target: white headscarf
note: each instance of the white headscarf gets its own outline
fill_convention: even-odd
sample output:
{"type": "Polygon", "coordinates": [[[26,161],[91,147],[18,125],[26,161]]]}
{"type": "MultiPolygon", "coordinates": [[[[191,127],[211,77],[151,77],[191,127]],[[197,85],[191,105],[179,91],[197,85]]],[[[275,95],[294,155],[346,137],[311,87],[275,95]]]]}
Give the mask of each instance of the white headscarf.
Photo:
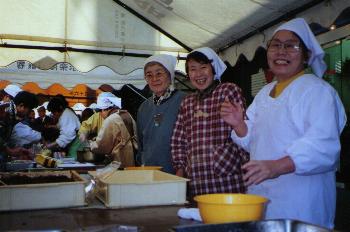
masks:
{"type": "Polygon", "coordinates": [[[193,52],[195,51],[203,53],[208,59],[212,60],[212,64],[214,68],[215,71],[214,80],[221,80],[221,75],[223,74],[227,67],[223,61],[221,59],[215,52],[215,51],[208,47],[201,47],[203,48],[199,48],[192,51],[193,52]]]}
{"type": "Polygon", "coordinates": [[[15,98],[18,93],[22,91],[22,90],[19,86],[11,84],[7,85],[4,89],[5,92],[10,95],[14,98],[15,98]]]}
{"type": "Polygon", "coordinates": [[[279,31],[282,30],[286,30],[291,31],[297,34],[302,40],[311,53],[311,55],[308,61],[308,65],[311,66],[312,69],[315,75],[319,77],[322,77],[327,67],[323,59],[325,53],[319,44],[310,28],[306,22],[303,18],[296,18],[294,19],[289,21],[285,23],[280,26],[275,30],[274,34],[279,31]]]}
{"type": "Polygon", "coordinates": [[[144,68],[148,63],[152,62],[156,62],[159,63],[163,66],[169,71],[171,77],[171,81],[173,84],[175,73],[175,68],[177,61],[176,57],[171,55],[164,54],[160,54],[158,55],[154,55],[147,58],[144,64],[144,68]]]}
{"type": "Polygon", "coordinates": [[[96,108],[102,110],[106,109],[110,107],[116,106],[120,108],[121,108],[121,98],[116,97],[115,95],[109,92],[103,92],[101,93],[100,93],[97,99],[97,101],[96,108]]]}

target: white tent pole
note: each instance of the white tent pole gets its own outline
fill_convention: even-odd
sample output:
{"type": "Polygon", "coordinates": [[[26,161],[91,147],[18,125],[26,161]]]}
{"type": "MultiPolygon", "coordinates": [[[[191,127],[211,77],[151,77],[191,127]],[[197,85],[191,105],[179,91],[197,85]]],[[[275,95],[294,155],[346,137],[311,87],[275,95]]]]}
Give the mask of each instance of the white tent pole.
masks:
{"type": "Polygon", "coordinates": [[[127,87],[137,94],[145,100],[147,100],[147,98],[146,98],[141,94],[135,90],[130,86],[127,84],[126,85],[127,87]]]}

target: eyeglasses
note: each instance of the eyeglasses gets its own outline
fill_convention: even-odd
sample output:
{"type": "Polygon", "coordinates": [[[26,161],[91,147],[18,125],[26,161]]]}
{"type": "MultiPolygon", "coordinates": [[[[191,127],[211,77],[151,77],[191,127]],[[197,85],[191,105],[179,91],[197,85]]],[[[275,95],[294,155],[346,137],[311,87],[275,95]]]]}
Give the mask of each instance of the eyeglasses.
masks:
{"type": "Polygon", "coordinates": [[[166,76],[166,72],[162,71],[157,71],[157,72],[153,74],[154,73],[149,73],[145,74],[145,79],[148,81],[154,78],[159,79],[165,76],[166,76]]]}
{"type": "Polygon", "coordinates": [[[287,41],[283,43],[281,41],[277,40],[270,40],[267,44],[268,51],[272,52],[276,52],[283,48],[286,52],[291,53],[295,53],[300,51],[300,43],[295,41],[287,41]]]}

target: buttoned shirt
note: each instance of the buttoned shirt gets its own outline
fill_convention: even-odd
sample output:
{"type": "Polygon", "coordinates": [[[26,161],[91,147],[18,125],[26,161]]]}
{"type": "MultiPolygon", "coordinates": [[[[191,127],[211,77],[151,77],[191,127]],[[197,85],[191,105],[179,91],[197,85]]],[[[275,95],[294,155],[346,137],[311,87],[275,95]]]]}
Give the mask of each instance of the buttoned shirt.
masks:
{"type": "Polygon", "coordinates": [[[244,192],[246,191],[242,178],[241,164],[249,159],[248,153],[236,145],[230,138],[231,127],[222,120],[219,111],[221,103],[228,97],[231,102],[235,101],[244,106],[245,104],[240,88],[231,83],[225,83],[219,85],[204,97],[197,93],[186,96],[181,104],[171,141],[171,149],[173,165],[176,170],[181,169],[185,169],[186,177],[190,179],[190,194],[195,195],[211,193],[244,192]]]}

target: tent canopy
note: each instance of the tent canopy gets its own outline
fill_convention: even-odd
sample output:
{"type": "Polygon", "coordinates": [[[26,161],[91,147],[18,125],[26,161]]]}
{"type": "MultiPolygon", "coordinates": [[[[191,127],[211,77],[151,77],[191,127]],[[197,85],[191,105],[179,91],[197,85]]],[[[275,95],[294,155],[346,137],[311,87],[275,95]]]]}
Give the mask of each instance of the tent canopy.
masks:
{"type": "MultiPolygon", "coordinates": [[[[241,53],[247,54],[248,59],[252,58],[256,48],[266,43],[266,38],[271,34],[271,28],[284,20],[297,16],[302,16],[306,15],[309,22],[315,22],[327,27],[346,6],[350,6],[350,1],[346,0],[243,0],[148,0],[33,0],[29,1],[17,0],[0,0],[1,7],[0,12],[0,66],[5,67],[19,60],[24,60],[43,70],[50,70],[59,63],[69,63],[78,71],[85,74],[79,77],[80,82],[94,84],[90,81],[98,80],[107,83],[141,83],[142,75],[142,69],[145,58],[153,54],[164,53],[172,54],[179,57],[178,70],[184,71],[184,58],[189,51],[198,47],[207,46],[219,51],[223,58],[233,64],[241,53]],[[88,78],[87,74],[101,67],[109,67],[115,74],[96,78],[88,78]],[[140,69],[139,78],[135,78],[134,73],[140,69]]],[[[0,74],[0,80],[12,78],[0,74]]],[[[45,78],[39,79],[47,82],[51,81],[45,78]]],[[[64,77],[60,83],[65,86],[64,77]]]]}
{"type": "Polygon", "coordinates": [[[237,41],[252,33],[262,29],[279,19],[317,4],[320,0],[254,0],[249,1],[233,0],[222,0],[218,1],[206,0],[110,0],[33,0],[29,1],[15,0],[0,0],[1,5],[0,36],[2,43],[0,65],[5,66],[16,60],[26,60],[44,69],[51,68],[52,64],[43,58],[48,57],[57,62],[69,62],[80,71],[86,72],[98,66],[103,65],[107,66],[122,74],[128,73],[137,68],[142,68],[145,57],[155,53],[171,53],[175,55],[183,56],[192,49],[204,46],[211,47],[216,50],[224,48],[233,41],[237,41]]]}

